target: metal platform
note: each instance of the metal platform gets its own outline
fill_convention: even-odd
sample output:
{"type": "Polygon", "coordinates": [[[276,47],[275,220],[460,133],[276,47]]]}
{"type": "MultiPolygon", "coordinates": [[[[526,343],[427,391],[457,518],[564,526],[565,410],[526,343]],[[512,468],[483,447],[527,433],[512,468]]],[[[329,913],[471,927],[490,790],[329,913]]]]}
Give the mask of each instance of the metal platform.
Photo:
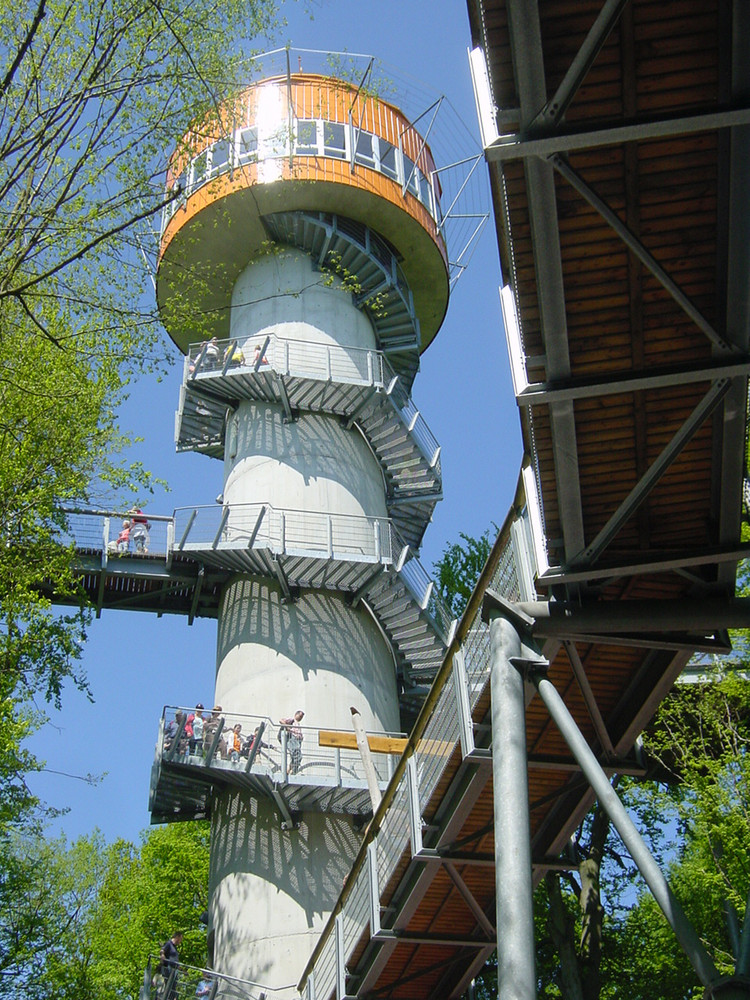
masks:
{"type": "Polygon", "coordinates": [[[300,411],[331,414],[360,429],[382,467],[386,485],[386,503],[395,527],[406,543],[418,549],[442,492],[440,447],[383,352],[287,340],[271,335],[239,344],[235,341],[219,342],[220,356],[228,360],[215,367],[208,366],[201,345],[192,345],[185,360],[185,372],[176,419],[176,450],[193,451],[224,459],[224,429],[228,410],[245,399],[282,405],[289,421],[300,411]],[[239,347],[245,363],[230,363],[239,347]],[[254,347],[261,351],[256,359],[254,347]]]}
{"type": "MultiPolygon", "coordinates": [[[[69,513],[70,538],[76,549],[76,564],[85,593],[99,615],[104,608],[154,611],[158,614],[184,614],[191,621],[196,617],[216,617],[221,589],[236,572],[269,577],[276,581],[289,601],[303,589],[312,588],[347,594],[353,603],[365,603],[392,645],[400,682],[402,707],[415,714],[442,661],[452,625],[451,616],[414,551],[400,539],[388,519],[328,515],[324,513],[280,510],[261,504],[180,508],[170,516],[152,515],[148,554],[117,553],[114,542],[125,514],[89,511],[69,513]]],[[[56,601],[73,602],[75,597],[54,595],[56,601]]]]}
{"type": "MultiPolygon", "coordinates": [[[[181,713],[185,719],[193,709],[167,706],[161,718],[151,778],[149,804],[152,824],[207,818],[211,812],[211,789],[239,788],[272,802],[281,822],[291,826],[304,812],[323,812],[366,818],[372,814],[372,803],[362,759],[358,751],[320,746],[318,730],[300,726],[304,736],[301,764],[290,774],[290,758],[285,731],[277,735],[278,724],[267,718],[246,716],[234,713],[220,716],[216,738],[191,749],[180,728],[171,746],[165,742],[165,726],[181,713]],[[255,752],[248,750],[244,756],[219,751],[219,738],[238,721],[246,735],[259,730],[261,744],[255,752]]],[[[372,754],[380,792],[386,788],[395,768],[395,757],[385,754],[372,754]]]]}

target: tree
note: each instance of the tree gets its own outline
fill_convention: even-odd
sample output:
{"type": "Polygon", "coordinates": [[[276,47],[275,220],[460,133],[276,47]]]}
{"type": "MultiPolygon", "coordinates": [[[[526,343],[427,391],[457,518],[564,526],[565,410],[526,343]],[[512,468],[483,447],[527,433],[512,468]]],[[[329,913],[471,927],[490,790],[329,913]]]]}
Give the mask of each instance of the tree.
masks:
{"type": "Polygon", "coordinates": [[[63,617],[53,614],[48,594],[76,594],[69,551],[64,548],[65,504],[131,498],[153,487],[151,478],[140,466],[126,466],[117,456],[128,439],[117,430],[116,411],[132,378],[165,362],[161,330],[141,253],[156,246],[150,227],[177,192],[163,193],[166,156],[194,120],[217,121],[217,94],[231,93],[236,81],[248,82],[243,62],[256,33],[268,33],[278,16],[276,0],[86,0],[37,0],[19,5],[0,1],[0,453],[0,714],[11,721],[0,745],[0,772],[10,791],[2,794],[0,819],[18,819],[35,805],[24,784],[24,774],[35,762],[20,750],[20,739],[40,718],[33,708],[36,699],[58,701],[66,681],[88,690],[78,662],[88,620],[84,608],[63,617]]]}
{"type": "Polygon", "coordinates": [[[438,591],[455,618],[460,617],[470,597],[489,556],[494,539],[493,530],[497,534],[497,526],[491,525],[477,538],[459,532],[460,541],[446,546],[441,557],[433,566],[433,575],[436,579],[438,591]]]}
{"type": "MultiPolygon", "coordinates": [[[[630,800],[635,811],[659,818],[661,822],[648,824],[656,850],[667,859],[669,883],[723,975],[732,973],[735,962],[725,912],[735,924],[741,926],[750,888],[750,759],[750,683],[742,673],[725,676],[715,672],[709,681],[679,685],[663,705],[654,724],[644,736],[644,747],[658,760],[668,778],[667,782],[631,789],[630,800]]],[[[699,993],[694,972],[673,939],[664,918],[651,898],[642,893],[624,921],[624,947],[629,951],[649,935],[660,943],[659,948],[649,947],[645,962],[627,970],[630,996],[648,998],[654,997],[677,998],[699,993]]]]}
{"type": "Polygon", "coordinates": [[[206,822],[170,825],[145,832],[139,848],[123,840],[107,846],[97,832],[70,845],[62,838],[52,841],[16,833],[4,840],[0,876],[5,904],[0,913],[0,997],[34,1000],[113,1000],[126,996],[137,997],[149,956],[157,953],[161,945],[177,928],[185,931],[180,960],[199,967],[206,966],[206,933],[200,919],[208,901],[209,829],[206,822]]]}

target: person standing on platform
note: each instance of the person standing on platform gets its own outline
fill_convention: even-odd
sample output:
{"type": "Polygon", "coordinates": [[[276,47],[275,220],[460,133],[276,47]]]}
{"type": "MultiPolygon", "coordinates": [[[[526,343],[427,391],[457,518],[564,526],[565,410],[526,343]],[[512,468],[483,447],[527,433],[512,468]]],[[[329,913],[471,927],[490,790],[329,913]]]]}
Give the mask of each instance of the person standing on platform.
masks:
{"type": "Polygon", "coordinates": [[[164,1000],[174,1000],[177,994],[177,981],[179,961],[179,949],[184,936],[182,931],[175,931],[171,937],[165,942],[160,951],[161,973],[167,985],[167,989],[164,1000]]]}
{"type": "Polygon", "coordinates": [[[304,716],[303,710],[297,710],[292,718],[280,718],[280,723],[286,730],[288,734],[287,741],[287,751],[288,757],[287,774],[291,775],[297,773],[301,764],[303,733],[300,723],[304,716]]]}
{"type": "Polygon", "coordinates": [[[203,739],[204,753],[209,754],[213,741],[220,726],[223,732],[223,720],[221,719],[222,707],[219,705],[215,705],[211,712],[210,717],[204,721],[203,730],[203,739]]]}
{"type": "Polygon", "coordinates": [[[148,553],[150,524],[147,518],[141,509],[137,508],[131,512],[131,537],[136,553],[143,554],[148,553]]]}
{"type": "Polygon", "coordinates": [[[203,713],[204,707],[202,703],[198,703],[195,708],[195,712],[189,715],[187,721],[187,725],[190,729],[189,736],[189,746],[191,754],[201,754],[203,747],[203,740],[204,724],[203,713]]]}
{"type": "Polygon", "coordinates": [[[119,554],[128,553],[130,544],[131,524],[130,520],[126,519],[123,520],[121,529],[116,540],[116,547],[119,554]]]}

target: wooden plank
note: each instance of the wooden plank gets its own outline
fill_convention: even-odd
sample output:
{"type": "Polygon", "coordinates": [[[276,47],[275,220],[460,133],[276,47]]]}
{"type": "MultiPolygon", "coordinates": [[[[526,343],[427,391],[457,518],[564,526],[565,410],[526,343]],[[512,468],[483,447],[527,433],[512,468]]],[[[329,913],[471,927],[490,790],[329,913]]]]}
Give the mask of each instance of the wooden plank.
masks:
{"type": "MultiPolygon", "coordinates": [[[[368,742],[371,752],[395,754],[401,756],[407,744],[407,738],[368,735],[368,742]]],[[[356,735],[352,732],[320,730],[318,742],[320,747],[336,747],[357,750],[356,735]]]]}

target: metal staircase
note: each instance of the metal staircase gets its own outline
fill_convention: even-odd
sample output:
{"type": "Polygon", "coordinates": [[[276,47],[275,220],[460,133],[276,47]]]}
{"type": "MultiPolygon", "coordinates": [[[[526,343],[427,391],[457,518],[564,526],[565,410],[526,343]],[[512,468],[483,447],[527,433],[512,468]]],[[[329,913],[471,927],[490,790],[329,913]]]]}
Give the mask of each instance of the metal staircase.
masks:
{"type": "Polygon", "coordinates": [[[223,459],[225,415],[243,399],[282,404],[290,421],[298,411],[321,412],[342,417],[350,426],[356,425],[368,442],[384,473],[388,511],[401,537],[411,546],[418,549],[437,502],[442,498],[440,448],[402,382],[381,352],[286,340],[273,334],[238,345],[236,341],[219,342],[220,356],[231,358],[239,345],[246,363],[209,367],[200,344],[192,346],[185,360],[185,373],[176,420],[176,446],[178,451],[195,451],[223,459]],[[255,344],[261,349],[257,359],[246,358],[255,344]]]}
{"type": "Polygon", "coordinates": [[[357,306],[366,311],[372,322],[380,349],[387,355],[392,367],[410,389],[419,366],[420,330],[411,292],[395,252],[384,239],[365,225],[334,214],[322,213],[288,212],[266,216],[263,220],[272,239],[278,243],[292,245],[308,253],[320,267],[342,278],[345,287],[351,287],[357,306]]]}

